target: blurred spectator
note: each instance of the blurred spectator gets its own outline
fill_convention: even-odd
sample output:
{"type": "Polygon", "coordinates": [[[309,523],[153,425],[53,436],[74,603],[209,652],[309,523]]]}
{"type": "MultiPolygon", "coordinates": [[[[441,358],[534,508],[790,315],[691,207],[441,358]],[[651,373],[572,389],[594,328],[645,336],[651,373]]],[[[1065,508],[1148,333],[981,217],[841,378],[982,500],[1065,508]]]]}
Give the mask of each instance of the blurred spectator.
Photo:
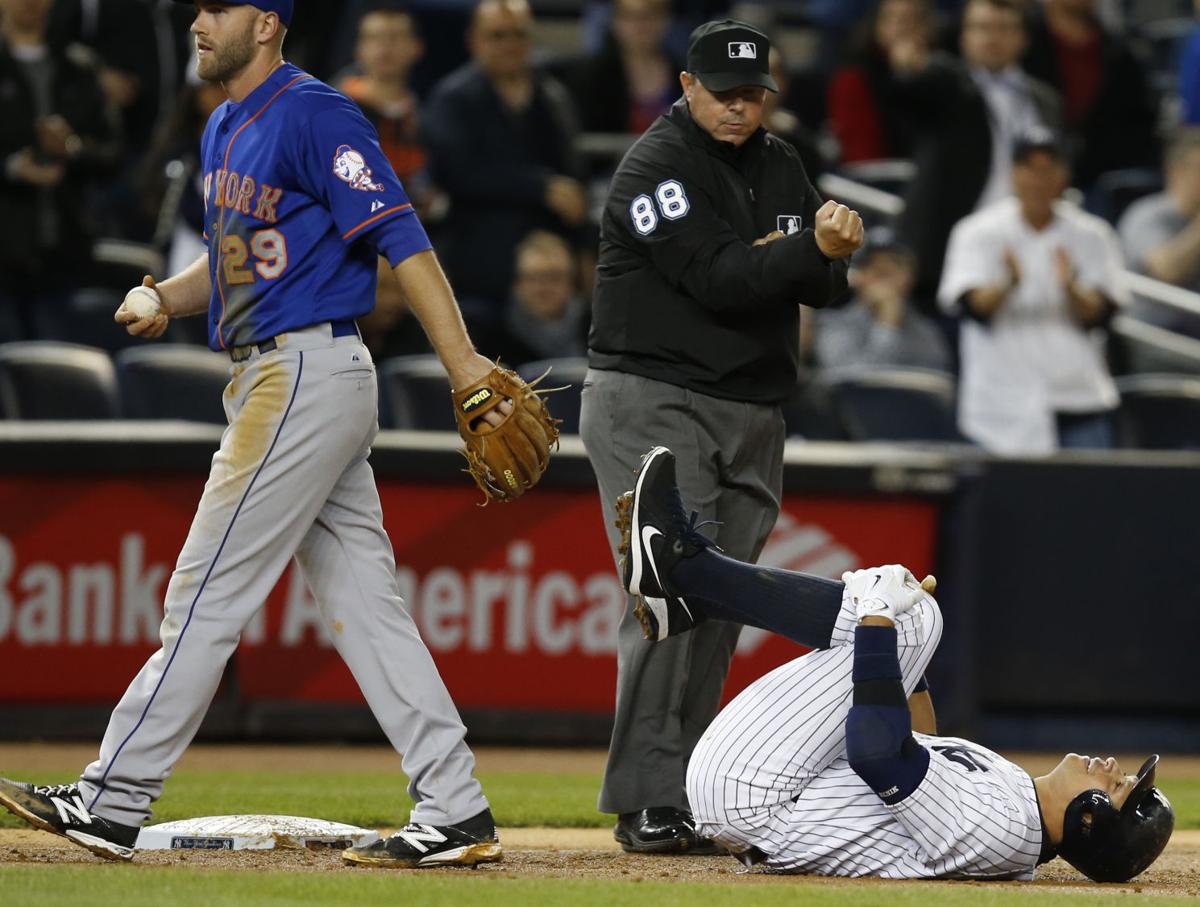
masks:
{"type": "Polygon", "coordinates": [[[575,291],[576,270],[571,249],[561,237],[546,231],[533,231],[517,246],[515,275],[510,302],[506,315],[506,338],[499,352],[509,364],[518,365],[535,360],[586,355],[586,303],[575,291]]]}
{"type": "Polygon", "coordinates": [[[611,29],[601,50],[573,67],[568,81],[578,106],[584,131],[641,134],[656,118],[667,110],[679,94],[678,72],[683,68],[681,62],[667,57],[663,44],[670,20],[670,0],[615,0],[611,29]]]}
{"type": "Polygon", "coordinates": [[[449,195],[450,207],[439,242],[439,255],[448,271],[473,338],[485,349],[502,325],[504,305],[511,288],[515,247],[530,230],[544,228],[571,235],[584,224],[588,204],[572,145],[577,131],[569,97],[559,83],[536,72],[531,65],[533,17],[526,0],[482,0],[475,10],[468,38],[473,60],[442,80],[434,91],[424,121],[435,181],[449,195]]]}
{"type": "Polygon", "coordinates": [[[763,125],[767,130],[791,144],[799,154],[809,180],[815,184],[817,178],[827,167],[816,137],[794,112],[784,106],[790,90],[789,74],[782,53],[773,45],[770,51],[770,72],[778,87],[778,92],[768,92],[764,101],[763,125]]]}
{"type": "Polygon", "coordinates": [[[930,53],[920,35],[901,36],[891,43],[889,59],[894,73],[890,103],[896,114],[912,121],[915,176],[905,193],[905,208],[900,217],[901,231],[918,256],[917,296],[930,304],[936,293],[950,230],[962,217],[991,200],[1009,195],[1010,151],[1014,137],[1043,124],[1059,124],[1060,110],[1053,90],[1028,77],[1016,67],[1025,38],[1019,9],[1009,0],[970,0],[966,7],[960,44],[962,60],[938,52],[930,53]]]}
{"type": "Polygon", "coordinates": [[[336,86],[354,100],[379,132],[381,146],[421,216],[426,216],[433,191],[426,171],[427,155],[418,138],[418,100],[409,83],[410,71],[425,52],[415,19],[408,11],[388,3],[376,3],[365,10],[359,22],[356,60],[359,72],[342,79],[336,86]]]}
{"type": "Polygon", "coordinates": [[[1017,138],[1040,128],[1062,133],[1062,100],[1052,87],[1027,75],[1019,66],[1027,41],[1022,0],[969,0],[963,14],[960,44],[962,55],[987,105],[992,134],[990,171],[987,182],[977,202],[977,208],[1011,196],[1012,145],[1017,138]]]}
{"type": "Polygon", "coordinates": [[[144,217],[156,224],[155,243],[166,249],[168,256],[167,273],[178,273],[208,251],[203,237],[204,227],[203,173],[200,157],[200,140],[209,117],[227,98],[220,84],[201,80],[196,73],[193,59],[184,87],[180,91],[171,117],[162,127],[144,162],[138,195],[145,207],[144,217]]]}
{"type": "Polygon", "coordinates": [[[47,29],[51,0],[0,0],[0,123],[0,159],[4,166],[0,189],[0,295],[20,309],[25,332],[32,334],[34,306],[63,306],[70,294],[87,280],[92,262],[91,233],[82,203],[94,178],[111,171],[119,155],[118,127],[97,83],[97,71],[79,50],[63,51],[47,45],[47,29]]]}
{"type": "Polygon", "coordinates": [[[380,257],[378,265],[378,277],[375,307],[368,315],[357,320],[364,344],[368,347],[376,364],[394,356],[432,354],[433,350],[423,329],[414,314],[395,274],[385,258],[380,257]]]}
{"type": "Polygon", "coordinates": [[[1048,133],[1021,139],[1014,149],[1013,182],[1015,197],[997,202],[964,219],[952,232],[939,298],[946,312],[961,314],[959,422],[963,433],[992,452],[1013,455],[1039,455],[1064,447],[1112,447],[1113,441],[1112,411],[1119,400],[1105,362],[1102,332],[1093,329],[1106,324],[1116,305],[1128,302],[1120,279],[1123,265],[1114,231],[1107,223],[1058,198],[1070,179],[1063,151],[1048,133]]]}
{"type": "Polygon", "coordinates": [[[119,111],[123,132],[131,149],[140,151],[148,147],[160,117],[164,118],[181,82],[184,59],[176,59],[173,26],[169,19],[163,23],[165,41],[160,41],[155,13],[156,0],[56,0],[52,5],[50,40],[56,47],[78,42],[94,50],[98,57],[98,82],[110,104],[119,111]]]}
{"type": "Polygon", "coordinates": [[[911,128],[906,117],[889,103],[894,77],[890,56],[892,48],[898,43],[916,44],[928,49],[932,40],[933,23],[927,0],[881,0],[872,16],[863,26],[850,54],[850,61],[833,73],[828,90],[827,115],[830,129],[839,142],[841,159],[845,162],[908,157],[912,149],[911,128]]]}
{"type": "MultiPolygon", "coordinates": [[[[1118,228],[1126,258],[1131,268],[1155,278],[1200,293],[1200,128],[1190,127],[1180,131],[1168,147],[1165,162],[1165,191],[1145,197],[1133,203],[1121,218],[1118,228]]],[[[1161,326],[1200,337],[1200,318],[1157,306],[1148,307],[1143,316],[1161,326]]]]}
{"type": "Polygon", "coordinates": [[[1143,65],[1123,37],[1107,32],[1096,15],[1096,0],[1044,0],[1031,32],[1029,47],[1025,56],[1025,69],[1056,88],[1064,99],[1064,120],[1070,135],[1075,184],[1087,191],[1102,172],[1141,166],[1155,166],[1158,155],[1156,132],[1158,108],[1143,65]]]}
{"type": "MultiPolygon", "coordinates": [[[[1200,21],[1188,34],[1180,51],[1178,89],[1182,106],[1181,116],[1183,124],[1192,125],[1200,125],[1200,21]]],[[[1200,17],[1200,0],[1194,0],[1196,15],[1200,17]]]]}
{"type": "Polygon", "coordinates": [[[912,309],[910,298],[915,283],[916,267],[914,254],[898,240],[891,228],[877,227],[869,231],[865,248],[856,254],[850,280],[854,293],[850,302],[842,307],[812,311],[815,352],[818,366],[825,370],[882,367],[922,367],[949,371],[951,363],[946,341],[938,326],[912,309]]]}
{"type": "Polygon", "coordinates": [[[104,234],[149,242],[155,225],[144,217],[145,206],[136,191],[145,155],[160,127],[171,115],[173,103],[181,86],[188,52],[180,42],[186,32],[196,11],[179,3],[156,0],[56,0],[52,5],[48,43],[62,49],[78,43],[91,49],[97,57],[98,85],[119,117],[125,148],[120,170],[98,187],[95,197],[89,201],[100,231],[104,234]]]}

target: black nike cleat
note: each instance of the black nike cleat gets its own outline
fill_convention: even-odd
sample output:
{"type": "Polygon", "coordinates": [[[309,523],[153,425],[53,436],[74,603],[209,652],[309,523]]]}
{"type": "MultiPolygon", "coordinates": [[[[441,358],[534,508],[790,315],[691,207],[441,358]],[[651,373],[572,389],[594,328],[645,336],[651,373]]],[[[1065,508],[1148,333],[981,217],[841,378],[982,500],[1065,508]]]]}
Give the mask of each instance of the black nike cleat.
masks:
{"type": "Polygon", "coordinates": [[[387,868],[417,868],[441,866],[473,866],[486,862],[499,862],[502,858],[502,850],[490,809],[486,809],[477,815],[457,825],[437,826],[411,823],[386,839],[365,846],[355,847],[343,851],[342,856],[346,863],[377,866],[387,868]]]}
{"type": "Polygon", "coordinates": [[[112,861],[128,861],[133,858],[139,827],[122,825],[91,814],[85,805],[77,784],[50,786],[39,786],[0,778],[0,804],[36,828],[65,837],[96,855],[112,861]]]}
{"type": "Polygon", "coordinates": [[[634,612],[647,639],[657,641],[688,631],[704,618],[691,609],[670,583],[671,571],[680,559],[690,557],[713,544],[696,530],[694,512],[690,521],[686,516],[675,479],[675,457],[666,447],[655,447],[646,454],[639,469],[635,489],[617,499],[617,526],[621,532],[620,552],[623,584],[635,597],[634,612]]]}

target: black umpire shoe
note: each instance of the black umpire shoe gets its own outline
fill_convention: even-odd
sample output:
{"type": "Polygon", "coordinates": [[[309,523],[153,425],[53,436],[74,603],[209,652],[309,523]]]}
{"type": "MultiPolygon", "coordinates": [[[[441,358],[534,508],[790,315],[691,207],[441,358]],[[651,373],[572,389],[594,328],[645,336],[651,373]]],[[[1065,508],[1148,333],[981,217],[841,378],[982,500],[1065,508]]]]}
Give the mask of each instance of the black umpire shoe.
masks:
{"type": "Polygon", "coordinates": [[[391,868],[417,868],[437,866],[473,866],[485,862],[496,862],[502,860],[502,850],[490,809],[486,809],[477,815],[459,824],[450,826],[436,826],[411,823],[386,839],[367,846],[353,847],[342,852],[344,862],[391,868]]]}
{"type": "Polygon", "coordinates": [[[676,483],[674,455],[666,447],[655,447],[644,456],[634,490],[621,495],[617,501],[617,526],[621,532],[622,577],[625,587],[636,596],[634,612],[642,626],[645,638],[656,641],[688,631],[704,618],[689,608],[685,600],[672,589],[669,578],[672,569],[680,559],[692,556],[712,543],[696,530],[694,512],[690,521],[686,516],[676,483]]]}
{"type": "Polygon", "coordinates": [[[614,838],[625,852],[651,854],[686,853],[696,855],[720,854],[727,852],[709,839],[698,836],[692,816],[686,811],[670,807],[653,807],[630,813],[620,814],[614,830],[614,838]]]}
{"type": "Polygon", "coordinates": [[[115,823],[90,813],[76,784],[49,786],[39,786],[0,778],[0,804],[38,829],[65,837],[96,855],[112,861],[128,861],[132,859],[140,828],[115,823]]]}

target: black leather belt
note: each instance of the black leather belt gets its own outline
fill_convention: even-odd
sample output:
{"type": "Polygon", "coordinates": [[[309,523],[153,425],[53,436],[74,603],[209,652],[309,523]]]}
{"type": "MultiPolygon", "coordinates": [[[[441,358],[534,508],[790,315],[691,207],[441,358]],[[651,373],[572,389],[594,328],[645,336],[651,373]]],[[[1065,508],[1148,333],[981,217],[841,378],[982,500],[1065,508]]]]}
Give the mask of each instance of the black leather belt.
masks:
{"type": "MultiPolygon", "coordinates": [[[[260,354],[265,354],[276,349],[278,345],[276,338],[272,337],[260,343],[231,347],[228,352],[233,362],[246,361],[256,349],[260,354]]],[[[358,335],[358,330],[354,320],[337,320],[329,322],[332,337],[336,338],[345,336],[358,335]]]]}

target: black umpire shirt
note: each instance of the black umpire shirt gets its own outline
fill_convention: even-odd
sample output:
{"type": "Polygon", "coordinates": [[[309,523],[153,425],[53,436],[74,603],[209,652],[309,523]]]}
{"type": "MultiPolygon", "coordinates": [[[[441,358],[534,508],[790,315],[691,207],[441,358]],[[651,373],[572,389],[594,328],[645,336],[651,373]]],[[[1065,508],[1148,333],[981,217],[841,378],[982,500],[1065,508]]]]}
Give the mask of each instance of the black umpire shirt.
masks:
{"type": "Polygon", "coordinates": [[[719,398],[773,404],[789,397],[795,387],[799,362],[799,303],[821,308],[845,292],[848,259],[830,261],[818,249],[812,227],[822,200],[811,184],[793,147],[761,128],[740,147],[717,141],[694,122],[683,97],[630,148],[614,176],[603,217],[588,362],[592,368],[622,371],[680,386],[719,398]],[[777,229],[788,235],[764,246],[752,247],[753,241],[777,229]]]}

